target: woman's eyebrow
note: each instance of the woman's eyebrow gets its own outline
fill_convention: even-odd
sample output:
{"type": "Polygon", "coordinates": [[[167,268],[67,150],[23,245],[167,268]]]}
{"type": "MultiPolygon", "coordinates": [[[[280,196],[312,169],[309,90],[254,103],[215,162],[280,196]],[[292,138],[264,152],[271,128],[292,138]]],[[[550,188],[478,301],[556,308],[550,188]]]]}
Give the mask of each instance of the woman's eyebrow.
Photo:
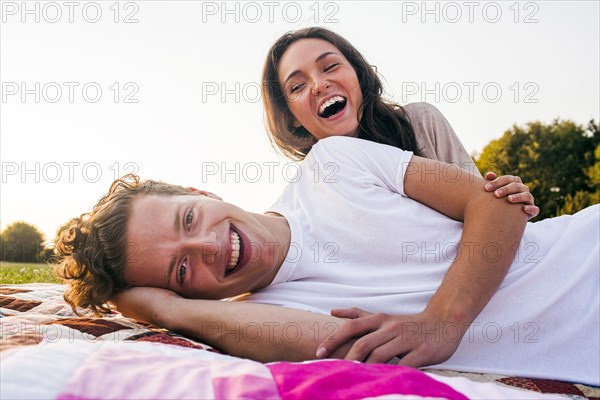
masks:
{"type": "Polygon", "coordinates": [[[337,55],[337,53],[333,52],[329,51],[331,52],[326,52],[322,54],[315,59],[315,62],[318,62],[329,55],[337,55]]]}
{"type": "MultiPolygon", "coordinates": [[[[315,63],[320,61],[324,58],[330,55],[337,55],[337,53],[333,52],[329,51],[331,52],[327,52],[323,53],[320,55],[315,59],[315,63]]],[[[291,73],[288,76],[285,80],[283,84],[283,86],[285,86],[289,80],[301,72],[300,70],[296,70],[291,73]]]]}

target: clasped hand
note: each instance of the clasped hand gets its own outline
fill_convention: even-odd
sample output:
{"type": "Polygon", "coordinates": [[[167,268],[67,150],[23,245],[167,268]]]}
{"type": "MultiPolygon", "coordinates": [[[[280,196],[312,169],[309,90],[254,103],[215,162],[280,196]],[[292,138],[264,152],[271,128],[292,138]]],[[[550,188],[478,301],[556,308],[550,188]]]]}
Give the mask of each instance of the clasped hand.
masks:
{"type": "Polygon", "coordinates": [[[338,330],[330,335],[322,342],[317,351],[317,358],[325,358],[342,345],[358,337],[344,358],[348,360],[363,361],[369,363],[386,363],[399,357],[397,364],[418,368],[423,366],[439,364],[449,359],[457,349],[468,326],[461,326],[455,323],[448,323],[430,312],[425,311],[414,315],[393,315],[382,313],[373,313],[356,308],[332,310],[331,315],[348,319],[338,330]]]}
{"type": "Polygon", "coordinates": [[[493,191],[495,196],[498,198],[506,198],[509,202],[514,204],[523,203],[523,211],[528,215],[528,219],[536,217],[540,212],[540,208],[535,205],[535,200],[533,196],[530,192],[528,186],[523,183],[519,176],[505,175],[499,177],[492,171],[486,173],[485,178],[486,181],[485,190],[489,192],[493,191]]]}

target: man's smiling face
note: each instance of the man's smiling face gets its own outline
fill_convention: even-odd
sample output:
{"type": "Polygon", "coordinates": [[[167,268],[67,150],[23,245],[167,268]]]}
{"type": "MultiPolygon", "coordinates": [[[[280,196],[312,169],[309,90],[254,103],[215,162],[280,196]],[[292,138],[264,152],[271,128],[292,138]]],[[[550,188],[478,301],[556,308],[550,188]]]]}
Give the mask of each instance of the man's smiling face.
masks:
{"type": "Polygon", "coordinates": [[[125,268],[125,279],[131,286],[147,286],[168,288],[187,298],[220,299],[263,288],[271,282],[279,269],[281,248],[273,249],[278,241],[273,232],[253,215],[231,204],[204,196],[192,195],[165,196],[145,195],[135,199],[132,205],[127,230],[128,253],[125,268]]]}

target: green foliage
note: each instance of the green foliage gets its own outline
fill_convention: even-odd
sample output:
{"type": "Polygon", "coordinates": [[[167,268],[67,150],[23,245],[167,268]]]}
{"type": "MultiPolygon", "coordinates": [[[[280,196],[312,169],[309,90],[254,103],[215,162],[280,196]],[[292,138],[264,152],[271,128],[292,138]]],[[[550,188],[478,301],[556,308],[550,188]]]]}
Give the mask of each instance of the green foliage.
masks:
{"type": "Polygon", "coordinates": [[[580,190],[573,195],[569,193],[565,198],[564,204],[559,210],[558,215],[565,214],[571,214],[591,205],[600,203],[600,146],[599,144],[594,152],[595,160],[595,163],[584,171],[588,179],[588,183],[592,190],[591,192],[580,190]]]}
{"type": "Polygon", "coordinates": [[[575,212],[589,205],[598,203],[598,193],[600,182],[600,149],[600,127],[592,119],[586,128],[569,121],[554,120],[549,126],[536,121],[529,123],[524,127],[514,126],[504,133],[502,137],[489,143],[475,161],[480,172],[493,171],[499,175],[503,174],[518,175],[529,187],[541,211],[538,219],[575,212]]]}
{"type": "Polygon", "coordinates": [[[44,249],[43,243],[45,239],[36,227],[25,222],[15,222],[7,227],[0,235],[1,246],[0,247],[0,260],[14,262],[24,262],[28,263],[40,261],[40,257],[44,249]]]}
{"type": "Polygon", "coordinates": [[[50,283],[62,283],[49,265],[41,263],[12,263],[0,262],[0,284],[17,284],[41,282],[50,283]]]}
{"type": "Polygon", "coordinates": [[[596,148],[594,152],[595,162],[592,166],[587,169],[586,174],[588,177],[590,186],[597,190],[600,190],[600,143],[596,148]]]}
{"type": "Polygon", "coordinates": [[[582,191],[577,191],[574,195],[568,194],[565,198],[564,203],[558,211],[556,215],[568,214],[572,214],[582,209],[591,205],[599,203],[600,192],[593,193],[582,191]]]}

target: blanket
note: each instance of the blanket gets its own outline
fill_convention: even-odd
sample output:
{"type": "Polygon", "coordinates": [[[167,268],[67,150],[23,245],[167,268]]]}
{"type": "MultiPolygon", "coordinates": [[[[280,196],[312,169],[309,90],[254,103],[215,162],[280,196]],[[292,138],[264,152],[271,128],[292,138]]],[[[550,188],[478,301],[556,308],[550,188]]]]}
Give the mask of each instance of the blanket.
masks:
{"type": "Polygon", "coordinates": [[[0,399],[47,399],[206,399],[210,398],[303,399],[308,398],[369,399],[468,399],[600,399],[600,389],[565,382],[417,369],[385,364],[369,364],[340,360],[322,360],[299,363],[277,362],[265,364],[224,354],[203,343],[154,326],[137,322],[116,313],[98,319],[90,315],[76,316],[62,298],[65,286],[54,284],[29,284],[25,285],[0,285],[0,399]]]}

